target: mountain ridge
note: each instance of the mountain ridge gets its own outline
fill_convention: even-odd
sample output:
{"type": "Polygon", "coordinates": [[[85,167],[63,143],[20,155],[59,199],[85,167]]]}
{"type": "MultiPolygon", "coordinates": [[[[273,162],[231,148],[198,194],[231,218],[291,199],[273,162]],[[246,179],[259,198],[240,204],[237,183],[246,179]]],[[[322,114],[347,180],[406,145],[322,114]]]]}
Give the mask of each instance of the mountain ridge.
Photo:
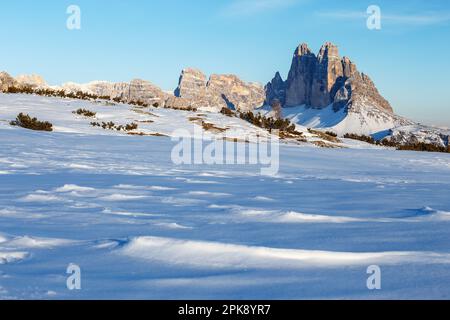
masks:
{"type": "Polygon", "coordinates": [[[93,81],[86,84],[66,83],[60,86],[49,86],[42,77],[37,75],[12,77],[5,72],[0,73],[0,91],[7,92],[12,88],[20,88],[30,91],[48,88],[74,94],[81,92],[92,96],[103,97],[121,102],[188,110],[200,110],[218,112],[225,108],[236,110],[242,112],[260,112],[273,116],[269,107],[273,103],[282,105],[283,115],[299,126],[334,132],[339,135],[352,134],[372,136],[394,141],[420,141],[429,133],[429,140],[441,146],[448,146],[448,131],[433,127],[420,125],[410,120],[395,114],[394,109],[378,90],[375,84],[368,75],[358,70],[357,66],[350,58],[340,56],[338,47],[330,42],[326,42],[320,49],[317,54],[313,53],[306,43],[302,43],[295,49],[287,79],[283,79],[278,71],[273,78],[265,87],[257,83],[244,81],[234,74],[213,74],[208,78],[202,71],[192,68],[183,69],[179,78],[178,87],[171,93],[165,91],[148,81],[140,79],[116,83],[104,81],[93,81]]]}

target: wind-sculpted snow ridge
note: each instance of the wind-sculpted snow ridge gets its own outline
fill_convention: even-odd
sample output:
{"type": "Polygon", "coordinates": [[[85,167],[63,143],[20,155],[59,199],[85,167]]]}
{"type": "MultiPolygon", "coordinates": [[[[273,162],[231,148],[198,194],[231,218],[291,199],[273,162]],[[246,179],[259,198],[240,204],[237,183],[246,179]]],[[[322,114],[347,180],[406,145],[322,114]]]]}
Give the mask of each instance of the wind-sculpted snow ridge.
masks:
{"type": "Polygon", "coordinates": [[[64,239],[58,239],[38,238],[34,237],[24,236],[23,237],[19,237],[11,239],[8,241],[0,244],[3,247],[27,248],[51,248],[63,246],[67,246],[71,245],[76,242],[64,239]]]}
{"type": "Polygon", "coordinates": [[[358,223],[393,223],[406,222],[443,221],[450,220],[450,212],[435,210],[431,208],[427,207],[416,210],[408,210],[405,214],[395,217],[373,218],[363,218],[344,216],[338,216],[318,214],[303,213],[292,211],[282,212],[284,211],[276,211],[252,209],[243,207],[232,207],[230,208],[237,220],[241,219],[254,222],[265,223],[294,224],[333,224],[358,223]]]}
{"type": "Polygon", "coordinates": [[[247,246],[214,242],[197,241],[155,237],[136,237],[120,250],[121,254],[137,259],[164,262],[177,265],[186,265],[195,268],[242,269],[275,269],[286,268],[291,269],[318,267],[326,268],[333,267],[368,266],[376,263],[386,265],[404,264],[406,263],[427,264],[437,263],[442,264],[450,264],[450,254],[443,254],[428,252],[339,252],[291,249],[283,249],[264,247],[247,246]]]}
{"type": "Polygon", "coordinates": [[[341,223],[358,222],[371,221],[358,218],[349,217],[341,216],[335,216],[312,214],[301,213],[292,211],[286,212],[282,212],[262,210],[258,210],[246,209],[241,208],[239,209],[234,209],[233,212],[244,219],[262,222],[285,223],[341,223]]]}
{"type": "Polygon", "coordinates": [[[27,258],[30,255],[26,252],[1,252],[0,250],[0,265],[15,263],[23,260],[27,258]]]}
{"type": "Polygon", "coordinates": [[[31,253],[21,250],[44,249],[51,249],[57,247],[69,246],[74,244],[76,242],[72,241],[63,239],[56,239],[33,237],[26,236],[16,237],[5,237],[0,235],[0,265],[4,264],[8,264],[17,263],[22,261],[31,257],[31,253]]]}

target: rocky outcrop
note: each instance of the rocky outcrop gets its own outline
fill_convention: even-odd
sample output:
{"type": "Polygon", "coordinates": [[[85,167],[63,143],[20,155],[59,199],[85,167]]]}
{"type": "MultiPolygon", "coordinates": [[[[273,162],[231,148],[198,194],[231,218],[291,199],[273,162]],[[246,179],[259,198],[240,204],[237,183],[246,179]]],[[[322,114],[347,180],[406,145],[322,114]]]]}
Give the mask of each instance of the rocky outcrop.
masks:
{"type": "Polygon", "coordinates": [[[283,105],[285,104],[286,92],[286,83],[282,78],[279,72],[277,72],[272,80],[265,87],[266,97],[265,104],[270,105],[271,105],[274,100],[275,100],[283,105]]]}
{"type": "Polygon", "coordinates": [[[277,72],[275,77],[266,87],[266,103],[269,104],[272,99],[278,99],[286,106],[295,106],[304,105],[315,108],[323,108],[333,104],[336,110],[346,107],[354,111],[367,105],[388,112],[393,112],[392,107],[380,94],[372,81],[367,75],[358,72],[356,65],[347,57],[340,58],[337,46],[328,42],[321,47],[317,56],[312,52],[306,44],[301,44],[295,51],[287,81],[283,81],[277,72]]]}
{"type": "Polygon", "coordinates": [[[20,86],[27,87],[34,89],[39,88],[43,88],[48,87],[48,85],[44,79],[41,76],[34,74],[30,75],[21,75],[17,76],[15,80],[17,81],[20,86]]]}
{"type": "Polygon", "coordinates": [[[195,99],[199,97],[206,96],[207,79],[205,75],[201,71],[196,69],[189,68],[183,70],[179,79],[179,84],[175,92],[175,96],[180,97],[187,99],[195,99]]]}
{"type": "Polygon", "coordinates": [[[170,96],[165,100],[164,105],[164,107],[173,109],[188,110],[195,110],[199,107],[197,105],[193,103],[193,100],[189,99],[182,98],[174,96],[170,96]]]}
{"type": "Polygon", "coordinates": [[[342,99],[342,102],[347,102],[347,107],[349,111],[357,112],[358,111],[366,106],[371,106],[386,111],[393,113],[393,109],[387,100],[382,97],[373,82],[368,76],[363,73],[355,72],[352,77],[349,78],[341,88],[346,91],[347,99],[341,98],[338,94],[335,97],[335,101],[342,99]]]}
{"type": "Polygon", "coordinates": [[[226,103],[226,106],[243,111],[252,110],[263,105],[265,96],[264,89],[260,84],[254,83],[247,83],[241,80],[236,75],[212,75],[209,80],[207,86],[208,93],[214,97],[223,99],[221,100],[226,103]]]}
{"type": "Polygon", "coordinates": [[[179,84],[175,92],[175,96],[190,101],[191,105],[197,107],[207,107],[219,110],[225,107],[237,110],[247,111],[252,110],[263,105],[265,100],[265,93],[264,89],[261,85],[254,83],[246,83],[234,75],[212,75],[207,82],[206,77],[201,71],[194,69],[184,69],[180,77],[179,84]]]}
{"type": "Polygon", "coordinates": [[[0,92],[7,92],[10,88],[15,87],[19,86],[18,85],[17,81],[11,76],[8,73],[4,72],[0,72],[0,92]]]}
{"type": "Polygon", "coordinates": [[[317,63],[317,58],[308,47],[306,44],[301,44],[295,51],[288,77],[286,84],[286,95],[284,99],[287,106],[304,105],[311,105],[312,85],[317,63]]]}
{"type": "Polygon", "coordinates": [[[147,81],[137,79],[131,81],[128,93],[128,97],[126,101],[140,101],[151,105],[157,103],[160,105],[164,105],[165,100],[170,96],[161,90],[160,88],[147,81]]]}
{"type": "Polygon", "coordinates": [[[67,92],[75,92],[79,91],[101,97],[109,97],[112,99],[119,99],[125,102],[140,102],[151,105],[156,103],[161,106],[163,106],[165,102],[169,97],[169,95],[153,84],[144,80],[136,79],[128,83],[113,83],[101,81],[97,81],[86,84],[65,83],[61,88],[67,92]]]}
{"type": "Polygon", "coordinates": [[[20,89],[33,89],[44,88],[49,87],[45,81],[41,76],[37,75],[21,75],[15,78],[5,72],[0,72],[0,92],[8,92],[11,88],[20,89]]]}
{"type": "MultiPolygon", "coordinates": [[[[395,146],[412,146],[416,145],[421,144],[431,145],[445,150],[449,148],[450,130],[415,124],[410,125],[398,127],[390,130],[386,133],[386,137],[379,137],[383,141],[387,141],[391,144],[395,146]]],[[[438,151],[437,149],[432,151],[438,151]]]]}

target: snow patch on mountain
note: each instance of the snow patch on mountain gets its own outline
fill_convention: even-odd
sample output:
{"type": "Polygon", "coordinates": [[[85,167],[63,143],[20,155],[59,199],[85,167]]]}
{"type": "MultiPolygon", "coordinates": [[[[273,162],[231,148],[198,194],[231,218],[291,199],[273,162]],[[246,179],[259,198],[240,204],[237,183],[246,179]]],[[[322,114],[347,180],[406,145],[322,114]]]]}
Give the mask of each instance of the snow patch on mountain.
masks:
{"type": "MultiPolygon", "coordinates": [[[[389,112],[368,106],[360,108],[356,111],[343,108],[336,110],[335,106],[332,104],[323,108],[315,108],[303,105],[295,107],[284,107],[282,110],[283,117],[288,119],[292,122],[297,124],[302,128],[312,128],[332,131],[341,136],[347,133],[353,133],[361,135],[369,135],[401,126],[412,124],[413,122],[396,115],[389,112]]],[[[266,106],[255,111],[270,117],[274,115],[271,107],[266,106]]]]}

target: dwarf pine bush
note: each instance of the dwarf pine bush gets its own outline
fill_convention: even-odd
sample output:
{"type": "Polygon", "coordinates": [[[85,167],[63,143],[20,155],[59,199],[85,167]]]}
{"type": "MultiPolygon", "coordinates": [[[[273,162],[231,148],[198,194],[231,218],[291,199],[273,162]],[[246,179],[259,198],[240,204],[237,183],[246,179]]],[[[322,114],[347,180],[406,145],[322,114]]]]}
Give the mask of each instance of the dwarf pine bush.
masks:
{"type": "Polygon", "coordinates": [[[43,122],[29,116],[28,114],[26,115],[22,113],[20,113],[15,120],[10,123],[11,125],[18,126],[28,129],[38,131],[46,131],[50,132],[53,131],[53,125],[49,122],[47,121],[43,122]]]}

